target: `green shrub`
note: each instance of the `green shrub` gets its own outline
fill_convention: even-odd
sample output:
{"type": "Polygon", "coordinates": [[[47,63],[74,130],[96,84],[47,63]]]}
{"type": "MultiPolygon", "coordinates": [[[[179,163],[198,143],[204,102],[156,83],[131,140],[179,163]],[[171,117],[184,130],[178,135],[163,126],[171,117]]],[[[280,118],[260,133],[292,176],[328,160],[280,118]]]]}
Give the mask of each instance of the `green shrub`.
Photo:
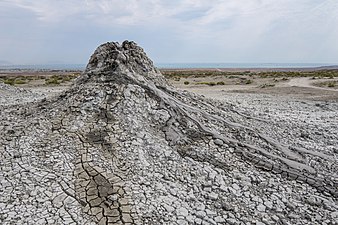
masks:
{"type": "Polygon", "coordinates": [[[276,85],[274,84],[263,84],[258,87],[263,88],[273,87],[276,85]]]}
{"type": "Polygon", "coordinates": [[[198,82],[195,84],[204,85],[208,85],[210,83],[208,82],[198,82]]]}
{"type": "Polygon", "coordinates": [[[49,85],[53,84],[51,85],[59,85],[60,84],[59,80],[55,77],[52,77],[50,78],[46,80],[45,79],[45,84],[49,85]]]}
{"type": "Polygon", "coordinates": [[[249,79],[247,80],[246,80],[245,84],[249,84],[253,83],[253,81],[249,79]]]}
{"type": "Polygon", "coordinates": [[[9,78],[9,79],[4,80],[4,83],[10,85],[14,85],[15,83],[15,79],[13,79],[9,78]]]}
{"type": "Polygon", "coordinates": [[[189,85],[189,81],[184,81],[185,86],[186,85],[189,85]]]}
{"type": "Polygon", "coordinates": [[[214,82],[199,82],[195,84],[205,85],[214,86],[217,84],[214,82]]]}
{"type": "Polygon", "coordinates": [[[240,78],[238,76],[231,75],[228,77],[229,79],[240,78]]]}
{"type": "Polygon", "coordinates": [[[332,88],[336,86],[336,82],[329,82],[328,85],[328,87],[332,88]]]}
{"type": "Polygon", "coordinates": [[[225,85],[225,82],[221,81],[216,83],[218,85],[225,85]]]}
{"type": "Polygon", "coordinates": [[[62,78],[62,82],[72,81],[70,80],[74,79],[70,76],[66,76],[62,78]]]}
{"type": "Polygon", "coordinates": [[[14,82],[14,84],[26,84],[26,81],[21,79],[15,79],[14,82]]]}

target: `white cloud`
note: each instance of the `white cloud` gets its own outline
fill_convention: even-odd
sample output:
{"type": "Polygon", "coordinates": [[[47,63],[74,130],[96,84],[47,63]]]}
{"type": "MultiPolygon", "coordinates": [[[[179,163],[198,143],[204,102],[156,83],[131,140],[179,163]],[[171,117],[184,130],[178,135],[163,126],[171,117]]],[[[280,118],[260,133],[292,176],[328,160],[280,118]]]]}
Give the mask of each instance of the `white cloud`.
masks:
{"type": "MultiPolygon", "coordinates": [[[[307,56],[316,53],[318,60],[325,50],[330,57],[322,57],[338,60],[337,46],[338,34],[338,0],[332,0],[208,0],[116,0],[2,0],[0,4],[0,13],[2,8],[26,10],[28,15],[35,16],[29,20],[35,22],[36,30],[40,26],[49,28],[48,32],[64,32],[64,27],[71,31],[83,32],[94,37],[98,31],[109,37],[137,37],[150,46],[163,40],[170,41],[180,46],[182,54],[178,59],[189,58],[201,61],[209,55],[214,56],[212,60],[220,59],[218,61],[247,59],[251,60],[276,59],[280,60],[294,57],[307,61],[307,56]],[[200,48],[197,54],[192,53],[196,47],[200,48]],[[85,31],[89,26],[96,31],[85,31]]],[[[0,24],[5,29],[10,29],[10,26],[6,27],[6,18],[11,12],[7,12],[1,19],[0,24]]],[[[168,45],[168,49],[161,50],[171,52],[173,44],[168,45]]],[[[23,25],[18,23],[14,25],[19,30],[23,25]]],[[[13,24],[8,22],[13,28],[13,24]]]]}

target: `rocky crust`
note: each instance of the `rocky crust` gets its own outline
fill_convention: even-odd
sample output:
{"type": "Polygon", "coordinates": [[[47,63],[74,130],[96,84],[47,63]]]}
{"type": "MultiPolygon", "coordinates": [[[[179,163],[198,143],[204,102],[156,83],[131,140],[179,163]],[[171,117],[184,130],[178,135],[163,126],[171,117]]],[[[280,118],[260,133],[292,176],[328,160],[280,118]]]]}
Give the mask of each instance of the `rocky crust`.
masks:
{"type": "MultiPolygon", "coordinates": [[[[0,150],[1,154],[0,187],[0,222],[4,224],[181,224],[338,224],[338,154],[337,149],[338,141],[336,114],[338,107],[337,102],[319,108],[321,117],[316,117],[318,112],[310,110],[311,103],[304,103],[309,111],[295,107],[296,114],[292,112],[294,100],[279,100],[272,113],[264,105],[268,100],[263,98],[253,105],[247,104],[239,108],[239,100],[224,102],[209,100],[201,96],[179,91],[169,85],[140,47],[133,42],[126,41],[121,44],[113,42],[100,45],[91,57],[85,72],[78,79],[71,88],[57,97],[45,99],[35,103],[30,101],[0,106],[0,150]]],[[[276,104],[275,100],[270,100],[269,105],[276,104]]],[[[241,99],[242,103],[251,103],[241,99]]]]}
{"type": "Polygon", "coordinates": [[[42,94],[32,93],[31,91],[24,89],[5,84],[0,82],[0,105],[13,105],[20,104],[23,102],[27,103],[30,102],[35,102],[40,100],[44,98],[46,96],[42,94]]]}

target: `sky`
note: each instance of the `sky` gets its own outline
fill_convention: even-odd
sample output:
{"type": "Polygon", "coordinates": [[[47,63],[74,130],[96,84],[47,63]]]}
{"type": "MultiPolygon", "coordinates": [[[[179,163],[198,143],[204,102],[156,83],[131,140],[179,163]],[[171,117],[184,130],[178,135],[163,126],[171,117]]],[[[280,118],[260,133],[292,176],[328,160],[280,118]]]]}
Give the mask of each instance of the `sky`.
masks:
{"type": "Polygon", "coordinates": [[[0,64],[86,64],[90,56],[98,45],[111,41],[133,40],[141,46],[155,63],[319,63],[338,64],[338,0],[141,0],[6,0],[0,0],[0,64]]]}

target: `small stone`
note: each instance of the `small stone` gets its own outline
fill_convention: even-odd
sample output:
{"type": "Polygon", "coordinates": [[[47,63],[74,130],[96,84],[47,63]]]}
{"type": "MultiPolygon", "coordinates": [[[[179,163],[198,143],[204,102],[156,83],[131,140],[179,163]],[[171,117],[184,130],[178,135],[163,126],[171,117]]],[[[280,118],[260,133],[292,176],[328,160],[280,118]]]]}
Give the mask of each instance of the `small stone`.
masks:
{"type": "Polygon", "coordinates": [[[217,223],[221,223],[225,222],[224,218],[220,216],[218,216],[214,218],[215,222],[217,223]]]}
{"type": "Polygon", "coordinates": [[[202,224],[209,225],[217,225],[217,224],[213,219],[209,218],[207,220],[202,222],[202,224]]]}
{"type": "Polygon", "coordinates": [[[223,141],[219,139],[215,139],[214,142],[215,145],[222,146],[223,145],[223,141]]]}
{"type": "Polygon", "coordinates": [[[261,202],[262,204],[262,200],[257,196],[253,196],[252,199],[254,202],[261,202]]]}
{"type": "Polygon", "coordinates": [[[186,221],[187,220],[189,224],[193,224],[194,222],[194,216],[189,215],[186,217],[186,221]]]}
{"type": "Polygon", "coordinates": [[[233,189],[238,190],[240,190],[240,188],[236,183],[232,185],[233,189]]]}
{"type": "Polygon", "coordinates": [[[230,218],[228,220],[227,218],[227,223],[231,225],[235,225],[239,223],[238,222],[236,219],[230,218]]]}
{"type": "Polygon", "coordinates": [[[209,199],[213,200],[217,200],[218,198],[218,194],[217,194],[213,192],[211,192],[208,197],[209,197],[209,199]]]}
{"type": "Polygon", "coordinates": [[[167,212],[172,212],[176,209],[166,204],[163,205],[163,206],[167,212]]]}
{"type": "Polygon", "coordinates": [[[218,214],[217,213],[211,210],[207,209],[206,210],[206,214],[210,216],[214,216],[218,214]]]}
{"type": "Polygon", "coordinates": [[[316,206],[320,205],[320,202],[318,201],[317,200],[314,196],[312,196],[308,198],[307,197],[306,202],[309,203],[311,205],[316,206]]]}
{"type": "Polygon", "coordinates": [[[184,217],[188,216],[188,210],[185,208],[181,207],[177,209],[176,212],[177,216],[184,216],[184,217]]]}
{"type": "Polygon", "coordinates": [[[265,212],[266,208],[263,204],[259,204],[257,207],[257,210],[263,212],[265,212]]]}
{"type": "Polygon", "coordinates": [[[219,190],[223,192],[227,192],[228,190],[228,189],[225,185],[221,185],[219,188],[219,190]]]}
{"type": "Polygon", "coordinates": [[[270,201],[265,201],[264,204],[268,209],[272,209],[273,205],[274,204],[270,201]]]}
{"type": "Polygon", "coordinates": [[[279,217],[275,215],[274,214],[271,218],[275,221],[279,221],[279,217]]]}
{"type": "Polygon", "coordinates": [[[336,212],[332,212],[331,215],[332,218],[337,218],[338,220],[338,211],[334,211],[336,212]]]}
{"type": "Polygon", "coordinates": [[[182,225],[180,224],[184,225],[188,225],[188,222],[185,220],[177,220],[177,222],[176,220],[177,224],[182,225]]]}
{"type": "Polygon", "coordinates": [[[196,222],[194,223],[198,225],[202,224],[202,220],[200,218],[196,218],[194,222],[196,222]]]}
{"type": "Polygon", "coordinates": [[[226,202],[222,202],[222,209],[226,211],[232,211],[233,209],[233,208],[230,204],[226,202]]]}
{"type": "Polygon", "coordinates": [[[292,213],[288,215],[289,218],[294,219],[299,219],[300,217],[300,216],[294,213],[292,213]]]}
{"type": "Polygon", "coordinates": [[[203,219],[206,215],[206,212],[204,211],[197,211],[196,213],[196,217],[203,219]]]}
{"type": "Polygon", "coordinates": [[[199,211],[204,211],[205,209],[205,205],[201,203],[197,203],[195,206],[195,209],[199,211]]]}
{"type": "Polygon", "coordinates": [[[257,221],[259,222],[256,222],[256,225],[265,225],[265,223],[261,222],[257,221]]]}

